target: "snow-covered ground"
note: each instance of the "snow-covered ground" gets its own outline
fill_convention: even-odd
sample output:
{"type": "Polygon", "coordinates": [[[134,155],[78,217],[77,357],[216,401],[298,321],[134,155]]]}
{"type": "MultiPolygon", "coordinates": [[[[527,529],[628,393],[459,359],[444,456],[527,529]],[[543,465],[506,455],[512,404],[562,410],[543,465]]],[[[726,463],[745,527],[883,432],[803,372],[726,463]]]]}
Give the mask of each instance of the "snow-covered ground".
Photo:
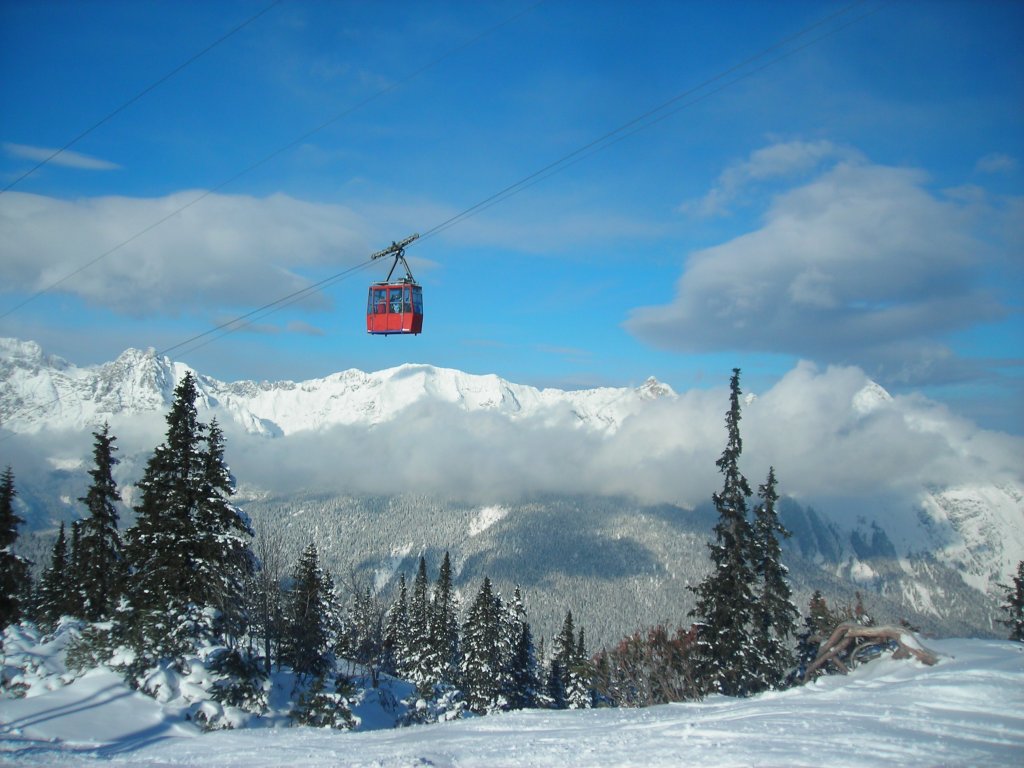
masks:
{"type": "Polygon", "coordinates": [[[639,710],[527,711],[396,729],[343,732],[305,728],[252,728],[203,734],[182,719],[180,710],[128,689],[114,673],[93,670],[63,687],[51,674],[59,669],[59,647],[38,650],[36,683],[26,698],[0,700],[0,763],[35,765],[200,766],[371,766],[378,768],[425,766],[545,766],[812,766],[1016,766],[1024,763],[1024,644],[981,640],[935,640],[928,645],[942,656],[937,667],[883,658],[857,668],[849,677],[826,677],[809,686],[746,700],[715,697],[703,702],[662,706],[639,710]]]}

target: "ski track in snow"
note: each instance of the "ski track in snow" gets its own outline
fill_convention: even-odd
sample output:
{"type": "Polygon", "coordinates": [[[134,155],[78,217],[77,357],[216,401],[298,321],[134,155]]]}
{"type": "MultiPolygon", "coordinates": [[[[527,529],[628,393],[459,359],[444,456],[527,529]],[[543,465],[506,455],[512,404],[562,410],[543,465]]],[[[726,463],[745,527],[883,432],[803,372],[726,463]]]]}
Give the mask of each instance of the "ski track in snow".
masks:
{"type": "Polygon", "coordinates": [[[629,710],[525,711],[401,729],[345,733],[311,728],[262,728],[201,734],[152,700],[127,688],[114,673],[94,671],[68,686],[20,700],[0,700],[0,763],[27,765],[202,766],[259,768],[273,766],[397,768],[432,766],[507,768],[569,766],[773,766],[1018,766],[1024,753],[1024,644],[980,640],[928,641],[943,656],[937,666],[928,668],[915,661],[878,660],[857,668],[849,677],[829,677],[804,687],[744,700],[714,697],[705,701],[629,710]]]}

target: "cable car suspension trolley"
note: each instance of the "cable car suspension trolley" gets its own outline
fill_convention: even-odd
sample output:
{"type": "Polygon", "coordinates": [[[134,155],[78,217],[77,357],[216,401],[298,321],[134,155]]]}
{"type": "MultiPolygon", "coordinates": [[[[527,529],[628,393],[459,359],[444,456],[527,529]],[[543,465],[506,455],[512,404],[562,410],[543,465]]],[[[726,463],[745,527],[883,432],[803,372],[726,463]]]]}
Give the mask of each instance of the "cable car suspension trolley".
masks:
{"type": "Polygon", "coordinates": [[[385,281],[372,283],[369,289],[367,309],[367,333],[375,335],[418,334],[422,331],[423,310],[422,287],[416,283],[404,255],[406,246],[419,238],[419,234],[414,234],[371,255],[371,261],[393,255],[394,261],[385,281]],[[405,272],[404,278],[392,279],[400,262],[405,272]]]}

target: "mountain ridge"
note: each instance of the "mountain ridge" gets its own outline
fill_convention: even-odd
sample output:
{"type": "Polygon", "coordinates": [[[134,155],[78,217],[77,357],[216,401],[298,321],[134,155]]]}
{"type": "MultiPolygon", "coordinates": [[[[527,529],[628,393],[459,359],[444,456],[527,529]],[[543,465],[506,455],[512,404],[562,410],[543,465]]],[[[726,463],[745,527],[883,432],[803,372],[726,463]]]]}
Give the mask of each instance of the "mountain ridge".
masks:
{"type": "Polygon", "coordinates": [[[322,430],[339,424],[380,423],[426,397],[472,410],[496,411],[511,418],[564,416],[567,407],[579,422],[603,430],[614,430],[642,402],[675,395],[671,388],[651,377],[637,388],[595,388],[570,391],[512,383],[493,374],[480,375],[424,364],[407,363],[372,373],[352,368],[308,381],[221,381],[156,354],[155,350],[127,349],[113,362],[80,368],[56,356],[47,355],[37,343],[0,338],[0,426],[21,433],[43,429],[82,428],[101,425],[103,417],[134,411],[159,410],[170,405],[176,385],[188,370],[196,376],[200,407],[227,415],[247,432],[269,436],[281,436],[309,430],[322,430]],[[28,389],[42,403],[26,403],[28,389]]]}
{"type": "MultiPolygon", "coordinates": [[[[15,472],[30,528],[43,534],[82,513],[72,502],[85,491],[88,433],[109,418],[121,450],[117,477],[128,515],[147,451],[159,442],[175,386],[189,370],[196,376],[201,418],[234,425],[228,454],[243,464],[241,501],[276,536],[279,511],[312,494],[326,494],[290,535],[318,536],[338,525],[337,514],[374,521],[332,556],[338,568],[359,551],[368,555],[357,562],[382,586],[398,560],[449,546],[472,578],[488,572],[508,589],[523,552],[543,553],[557,562],[581,535],[581,557],[611,557],[618,575],[608,579],[588,569],[570,573],[554,562],[536,580],[549,621],[557,620],[558,589],[596,584],[602,611],[624,599],[661,619],[687,581],[700,577],[693,564],[680,569],[671,558],[701,558],[708,535],[707,501],[718,482],[713,463],[723,439],[717,394],[695,391],[679,394],[652,376],[639,386],[568,391],[514,384],[494,374],[476,375],[424,364],[405,364],[373,373],[350,369],[307,381],[222,382],[148,350],[127,350],[112,362],[81,368],[47,353],[36,343],[0,338],[0,427],[30,451],[15,472]],[[448,494],[426,505],[426,519],[405,510],[405,501],[330,501],[353,493],[399,499],[418,488],[425,494],[448,494]],[[360,510],[399,509],[405,523],[379,542],[383,517],[360,510]],[[696,484],[705,490],[681,500],[671,490],[696,484]],[[659,543],[666,535],[690,542],[683,549],[659,543]],[[479,485],[489,491],[486,500],[471,500],[479,485]],[[432,530],[443,522],[447,545],[432,530]]],[[[884,427],[899,426],[912,454],[934,444],[944,472],[952,459],[966,463],[971,472],[913,490],[913,480],[897,478],[912,495],[845,499],[848,514],[807,492],[788,499],[787,524],[795,530],[790,547],[803,588],[826,583],[832,591],[868,589],[894,610],[957,627],[965,621],[991,633],[998,587],[1024,555],[1024,483],[1003,473],[986,476],[976,437],[891,394],[862,374],[825,371],[818,392],[786,394],[814,372],[799,366],[782,384],[764,393],[744,396],[744,434],[764,468],[788,445],[796,458],[823,455],[827,470],[838,457],[850,464],[829,471],[854,474],[877,465],[898,473],[884,427]],[[802,426],[825,402],[825,436],[801,448],[802,426]],[[833,444],[852,436],[852,447],[832,456],[833,444]]],[[[803,476],[790,457],[789,486],[803,476]]],[[[1017,443],[1003,438],[994,451],[1012,450],[1017,443]]],[[[623,628],[608,619],[606,631],[623,628]]]]}

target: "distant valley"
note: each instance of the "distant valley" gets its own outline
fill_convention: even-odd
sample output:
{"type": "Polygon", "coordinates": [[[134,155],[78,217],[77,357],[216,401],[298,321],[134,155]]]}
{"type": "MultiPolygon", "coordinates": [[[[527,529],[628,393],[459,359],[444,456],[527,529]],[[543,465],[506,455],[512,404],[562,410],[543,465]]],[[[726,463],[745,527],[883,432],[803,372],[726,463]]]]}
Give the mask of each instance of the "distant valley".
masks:
{"type": "MultiPolygon", "coordinates": [[[[458,589],[467,600],[486,573],[505,594],[521,583],[532,619],[543,636],[551,637],[568,608],[586,629],[592,645],[612,643],[626,633],[657,623],[686,624],[693,597],[685,587],[700,580],[709,564],[705,545],[715,519],[709,497],[720,485],[713,464],[723,445],[724,394],[717,390],[678,393],[653,378],[634,387],[573,391],[541,389],[430,366],[410,365],[375,373],[347,371],[309,382],[221,382],[199,374],[202,420],[216,418],[228,434],[228,459],[239,479],[238,502],[252,517],[258,532],[278,542],[292,555],[314,539],[341,584],[354,577],[386,592],[402,572],[411,578],[421,553],[434,573],[445,550],[451,551],[458,589]]],[[[770,461],[780,473],[784,522],[793,533],[785,554],[801,609],[814,588],[847,605],[860,590],[869,609],[885,620],[905,619],[930,632],[959,635],[1002,634],[996,616],[995,586],[1024,555],[1024,504],[1020,439],[973,429],[925,403],[896,399],[852,369],[819,371],[799,367],[770,391],[746,398],[743,426],[750,485],[760,483],[770,461]]],[[[147,455],[163,438],[163,416],[185,365],[132,349],[106,365],[80,369],[27,342],[0,339],[0,463],[14,467],[30,557],[44,557],[58,522],[80,516],[92,429],[107,420],[118,440],[120,462],[116,474],[127,509],[147,455]]]]}

